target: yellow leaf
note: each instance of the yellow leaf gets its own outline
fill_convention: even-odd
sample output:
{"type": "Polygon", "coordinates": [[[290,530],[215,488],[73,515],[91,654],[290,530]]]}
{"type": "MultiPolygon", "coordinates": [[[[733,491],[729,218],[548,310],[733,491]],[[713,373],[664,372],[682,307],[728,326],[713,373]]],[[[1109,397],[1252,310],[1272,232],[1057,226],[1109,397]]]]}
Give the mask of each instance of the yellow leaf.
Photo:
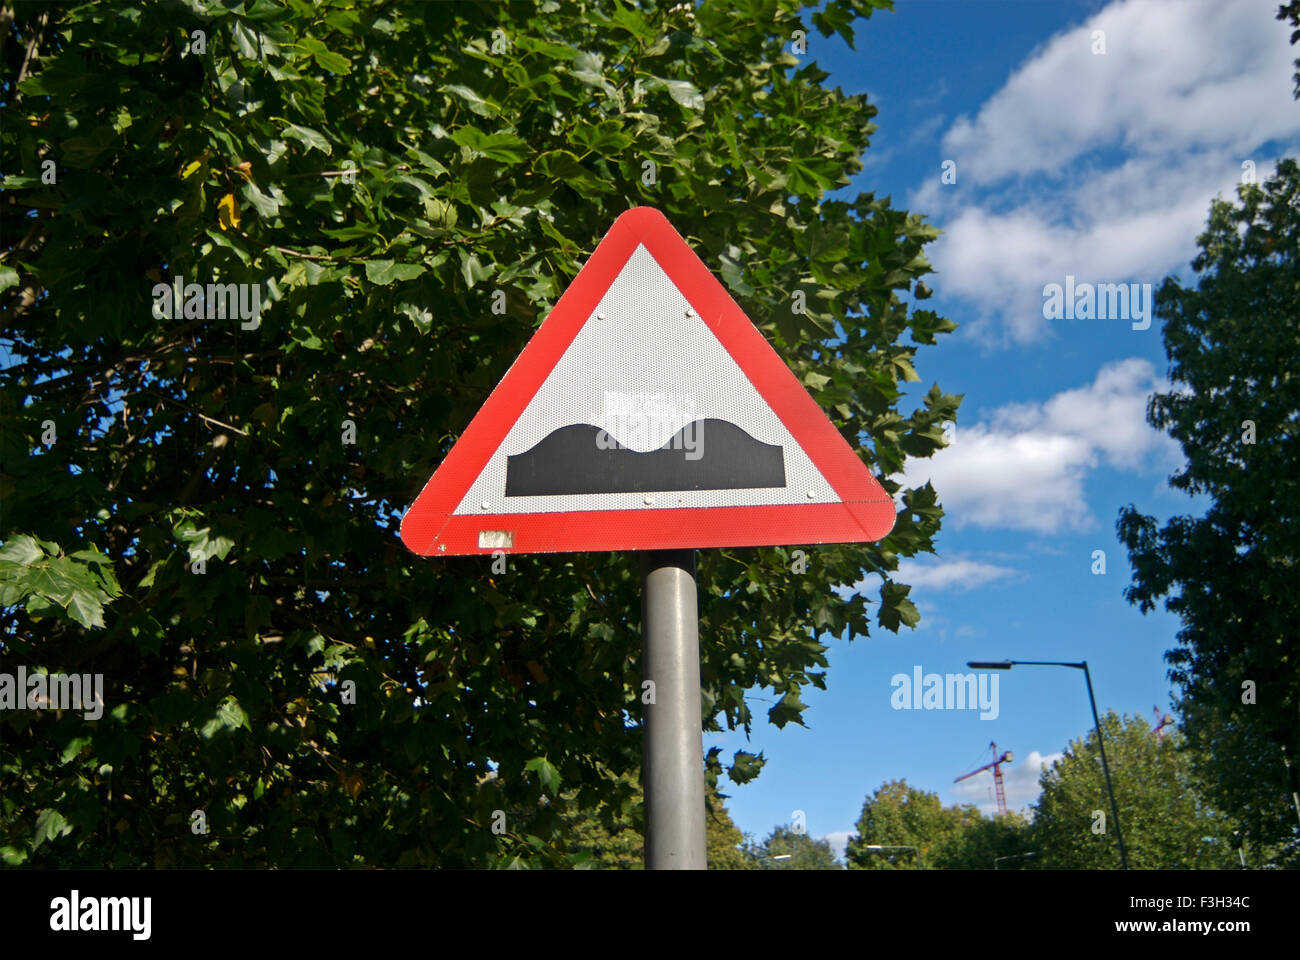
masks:
{"type": "Polygon", "coordinates": [[[218,202],[219,226],[223,231],[231,227],[238,228],[241,222],[239,210],[233,193],[228,193],[218,202]]]}
{"type": "Polygon", "coordinates": [[[197,158],[184,167],[181,176],[181,180],[187,180],[205,167],[209,156],[209,152],[206,148],[203,153],[197,158]]]}

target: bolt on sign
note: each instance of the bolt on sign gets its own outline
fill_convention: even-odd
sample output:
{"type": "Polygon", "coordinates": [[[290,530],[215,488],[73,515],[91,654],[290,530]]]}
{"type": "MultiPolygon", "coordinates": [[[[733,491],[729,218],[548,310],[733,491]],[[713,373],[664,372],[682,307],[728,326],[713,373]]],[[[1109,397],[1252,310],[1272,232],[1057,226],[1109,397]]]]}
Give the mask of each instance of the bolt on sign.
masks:
{"type": "Polygon", "coordinates": [[[896,511],[886,492],[726,290],[658,210],[641,206],[622,213],[401,520],[404,545],[421,556],[673,549],[875,541],[889,533],[896,511]]]}

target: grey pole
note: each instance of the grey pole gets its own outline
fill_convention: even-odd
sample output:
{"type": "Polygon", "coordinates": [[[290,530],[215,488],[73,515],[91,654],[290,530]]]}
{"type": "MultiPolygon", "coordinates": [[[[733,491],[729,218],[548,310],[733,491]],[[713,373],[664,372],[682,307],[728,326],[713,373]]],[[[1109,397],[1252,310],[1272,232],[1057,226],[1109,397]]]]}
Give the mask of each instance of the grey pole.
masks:
{"type": "Polygon", "coordinates": [[[1086,660],[1081,662],[1084,672],[1098,739],[1099,750],[1103,768],[1121,861],[1122,869],[1128,870],[1126,851],[1121,831],[1116,802],[1111,781],[1104,745],[1104,740],[1099,721],[1088,666],[1086,660]]]}
{"type": "MultiPolygon", "coordinates": [[[[653,702],[644,704],[645,720],[643,782],[645,801],[645,865],[647,869],[706,869],[705,808],[698,634],[699,630],[694,550],[647,551],[641,554],[643,679],[653,683],[653,702]]],[[[649,693],[643,683],[643,703],[649,693]]]]}

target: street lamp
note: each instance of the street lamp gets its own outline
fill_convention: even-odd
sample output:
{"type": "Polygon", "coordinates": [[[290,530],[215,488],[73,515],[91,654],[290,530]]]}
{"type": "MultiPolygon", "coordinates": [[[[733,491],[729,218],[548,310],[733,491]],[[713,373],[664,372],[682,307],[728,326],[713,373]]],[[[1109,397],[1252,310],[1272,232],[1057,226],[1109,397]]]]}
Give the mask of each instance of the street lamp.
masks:
{"type": "Polygon", "coordinates": [[[763,863],[771,861],[779,861],[792,859],[793,854],[782,854],[784,855],[766,856],[759,857],[759,862],[763,863]]]}
{"type": "Polygon", "coordinates": [[[970,661],[967,665],[972,669],[986,669],[1007,670],[1016,665],[1052,665],[1080,669],[1084,672],[1092,711],[1109,799],[1123,869],[1128,870],[1125,844],[1123,840],[1119,817],[1111,780],[1090,677],[1087,661],[1074,662],[1000,660],[1002,661],[970,661]]]}
{"type": "Polygon", "coordinates": [[[865,849],[877,851],[896,849],[908,849],[915,852],[918,864],[918,869],[924,869],[923,863],[919,849],[917,847],[909,845],[883,845],[875,844],[873,845],[866,845],[865,849]]]}
{"type": "Polygon", "coordinates": [[[1021,853],[1023,854],[1012,855],[995,858],[994,863],[994,868],[995,870],[999,869],[998,864],[1001,861],[1022,858],[1032,858],[1036,857],[1036,852],[1021,853]]]}

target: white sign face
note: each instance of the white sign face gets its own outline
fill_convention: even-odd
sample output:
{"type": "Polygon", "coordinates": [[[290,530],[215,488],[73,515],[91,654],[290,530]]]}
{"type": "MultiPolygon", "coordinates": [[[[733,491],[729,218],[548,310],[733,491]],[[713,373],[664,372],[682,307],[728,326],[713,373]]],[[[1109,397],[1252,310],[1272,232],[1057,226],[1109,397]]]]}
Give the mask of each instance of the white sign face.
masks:
{"type": "Polygon", "coordinates": [[[840,498],[710,329],[646,248],[639,245],[453,512],[458,515],[558,513],[676,507],[748,506],[839,503],[840,498]]]}

